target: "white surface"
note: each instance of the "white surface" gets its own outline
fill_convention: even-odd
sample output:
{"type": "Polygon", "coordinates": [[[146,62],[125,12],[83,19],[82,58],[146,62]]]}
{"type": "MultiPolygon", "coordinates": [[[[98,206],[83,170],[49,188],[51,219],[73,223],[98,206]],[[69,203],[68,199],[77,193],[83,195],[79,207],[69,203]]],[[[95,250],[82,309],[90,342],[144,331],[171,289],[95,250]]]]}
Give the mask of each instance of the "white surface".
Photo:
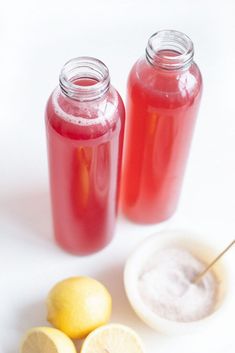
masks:
{"type": "MultiPolygon", "coordinates": [[[[67,276],[83,274],[93,276],[105,283],[113,295],[114,306],[112,320],[128,324],[137,330],[144,340],[147,347],[147,353],[220,353],[234,353],[235,341],[231,329],[235,322],[221,322],[221,334],[206,334],[202,337],[182,337],[178,338],[161,336],[152,331],[140,321],[129,306],[123,290],[122,273],[124,263],[129,253],[143,238],[158,229],[188,228],[193,231],[199,231],[219,249],[235,237],[235,166],[234,162],[235,140],[234,75],[235,39],[235,1],[148,0],[41,1],[37,2],[23,0],[0,2],[1,79],[0,92],[0,161],[1,165],[0,188],[0,262],[0,299],[0,339],[1,343],[0,352],[17,353],[20,336],[28,327],[46,324],[44,300],[50,287],[57,281],[67,276]],[[183,31],[194,40],[196,57],[204,78],[204,95],[192,148],[180,204],[177,212],[172,220],[159,226],[139,226],[119,218],[115,241],[103,251],[94,256],[79,258],[63,253],[52,241],[49,205],[45,135],[43,114],[47,98],[58,81],[58,75],[63,63],[74,56],[89,55],[98,57],[108,65],[113,83],[124,96],[126,78],[132,64],[144,51],[148,37],[157,30],[169,27],[183,31]]],[[[228,255],[232,267],[234,260],[234,250],[228,255]]]]}

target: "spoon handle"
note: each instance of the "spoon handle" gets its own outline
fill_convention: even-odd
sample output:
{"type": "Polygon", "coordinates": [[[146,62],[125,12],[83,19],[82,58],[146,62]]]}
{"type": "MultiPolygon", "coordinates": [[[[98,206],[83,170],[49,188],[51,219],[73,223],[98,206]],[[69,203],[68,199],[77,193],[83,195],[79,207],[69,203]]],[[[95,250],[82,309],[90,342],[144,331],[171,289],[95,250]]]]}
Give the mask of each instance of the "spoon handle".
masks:
{"type": "Polygon", "coordinates": [[[203,271],[196,275],[192,282],[193,283],[195,284],[199,282],[201,279],[214,264],[235,244],[235,238],[218,256],[206,267],[203,271]]]}

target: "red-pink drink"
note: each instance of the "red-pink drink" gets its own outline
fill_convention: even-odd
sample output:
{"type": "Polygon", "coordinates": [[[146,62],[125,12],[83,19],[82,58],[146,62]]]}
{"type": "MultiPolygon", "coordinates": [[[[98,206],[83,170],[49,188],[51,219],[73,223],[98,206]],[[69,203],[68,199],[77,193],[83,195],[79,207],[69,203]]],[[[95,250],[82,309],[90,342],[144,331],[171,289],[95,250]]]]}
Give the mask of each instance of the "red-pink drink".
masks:
{"type": "Polygon", "coordinates": [[[96,59],[84,57],[72,60],[65,65],[60,77],[60,85],[52,94],[48,102],[46,112],[46,120],[51,191],[54,231],[57,242],[67,251],[77,254],[87,254],[97,251],[107,245],[112,238],[116,219],[122,152],[124,125],[124,109],[122,101],[116,90],[110,85],[108,71],[105,65],[96,59]]]}

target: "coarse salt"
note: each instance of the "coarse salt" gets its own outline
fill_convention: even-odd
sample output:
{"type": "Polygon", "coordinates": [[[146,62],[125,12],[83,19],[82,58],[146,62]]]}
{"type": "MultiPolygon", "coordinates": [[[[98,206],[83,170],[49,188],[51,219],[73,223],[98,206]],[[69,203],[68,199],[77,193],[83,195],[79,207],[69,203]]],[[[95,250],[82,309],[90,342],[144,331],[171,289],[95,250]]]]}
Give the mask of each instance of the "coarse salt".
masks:
{"type": "Polygon", "coordinates": [[[156,314],[166,319],[175,321],[186,322],[199,320],[211,314],[215,308],[218,283],[215,277],[211,271],[205,274],[197,284],[192,283],[193,278],[205,268],[205,264],[188,251],[182,248],[166,248],[155,253],[146,261],[139,275],[138,284],[139,293],[144,303],[156,314]]]}

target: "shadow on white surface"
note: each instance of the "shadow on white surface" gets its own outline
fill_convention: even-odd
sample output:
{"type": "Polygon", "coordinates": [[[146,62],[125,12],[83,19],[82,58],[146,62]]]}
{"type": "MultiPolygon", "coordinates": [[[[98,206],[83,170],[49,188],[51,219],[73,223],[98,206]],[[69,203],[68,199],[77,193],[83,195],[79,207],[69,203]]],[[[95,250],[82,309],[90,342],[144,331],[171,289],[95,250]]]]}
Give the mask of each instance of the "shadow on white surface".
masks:
{"type": "Polygon", "coordinates": [[[14,347],[16,348],[12,347],[14,348],[5,351],[5,353],[18,353],[19,351],[19,347],[14,347]]]}
{"type": "MultiPolygon", "coordinates": [[[[19,350],[22,338],[26,331],[31,328],[37,326],[47,326],[49,325],[45,319],[46,315],[45,303],[37,301],[39,302],[34,302],[27,306],[20,309],[15,316],[16,320],[14,325],[11,329],[11,334],[12,340],[8,342],[8,346],[6,350],[3,351],[6,353],[15,353],[19,352],[19,350]]],[[[9,333],[8,331],[8,336],[10,336],[9,333]]]]}
{"type": "Polygon", "coordinates": [[[112,311],[111,321],[116,322],[127,325],[133,328],[138,331],[140,335],[147,334],[158,336],[156,332],[149,328],[140,320],[132,309],[125,293],[123,278],[124,264],[120,263],[112,266],[107,266],[107,268],[95,274],[95,278],[102,282],[107,288],[111,294],[113,306],[112,311]]]}
{"type": "Polygon", "coordinates": [[[46,312],[46,306],[44,302],[43,301],[39,301],[37,302],[33,302],[28,305],[29,306],[22,307],[17,316],[18,321],[16,323],[16,328],[22,336],[28,329],[29,329],[33,327],[40,326],[50,326],[50,325],[46,320],[47,315],[46,312]]]}
{"type": "Polygon", "coordinates": [[[80,352],[82,345],[84,341],[85,340],[74,340],[74,343],[78,353],[80,352]]]}
{"type": "Polygon", "coordinates": [[[16,226],[18,230],[17,236],[21,237],[31,237],[34,241],[35,238],[41,242],[52,243],[53,236],[52,231],[50,205],[49,196],[47,191],[36,186],[33,188],[27,188],[29,189],[15,192],[10,192],[4,196],[1,197],[0,206],[0,212],[2,215],[5,222],[6,231],[12,230],[16,226]]]}

